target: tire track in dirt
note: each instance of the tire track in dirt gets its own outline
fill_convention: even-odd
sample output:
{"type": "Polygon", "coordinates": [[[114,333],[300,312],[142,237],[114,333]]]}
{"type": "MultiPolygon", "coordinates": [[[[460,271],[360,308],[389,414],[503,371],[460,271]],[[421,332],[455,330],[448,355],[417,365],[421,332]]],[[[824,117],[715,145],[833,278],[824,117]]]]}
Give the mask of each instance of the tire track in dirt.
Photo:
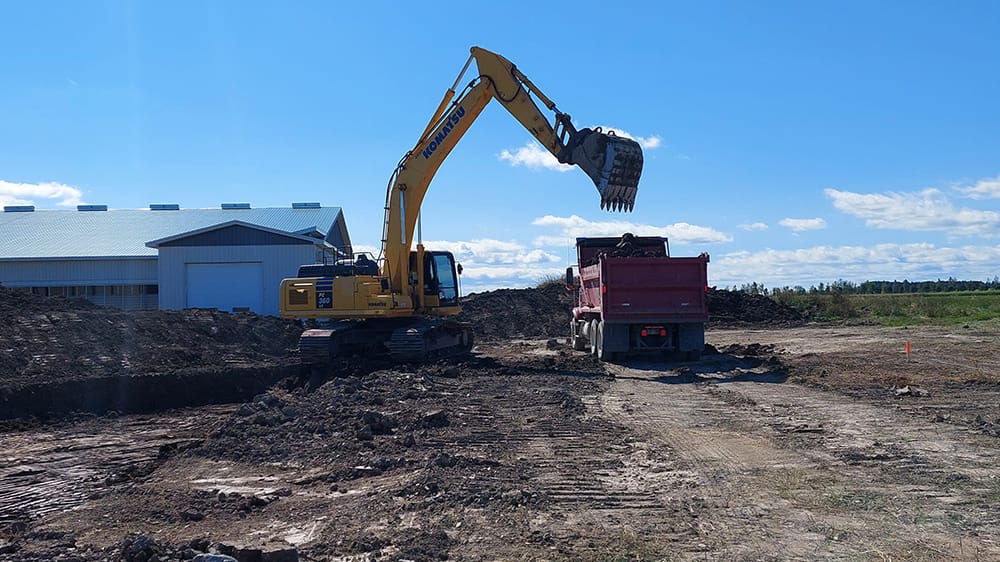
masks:
{"type": "MultiPolygon", "coordinates": [[[[634,454],[626,428],[593,415],[547,417],[545,413],[567,407],[561,402],[525,404],[523,397],[497,395],[485,400],[472,399],[461,407],[461,419],[475,430],[456,439],[434,442],[439,448],[462,451],[463,455],[486,458],[495,457],[498,447],[509,450],[517,463],[524,466],[531,491],[541,497],[544,507],[533,511],[530,519],[525,521],[533,541],[551,547],[554,552],[571,552],[574,559],[601,559],[630,552],[645,552],[661,556],[669,554],[668,549],[645,547],[643,533],[671,536],[690,534],[687,516],[676,507],[667,506],[653,490],[633,485],[631,480],[619,478],[623,457],[634,454]]],[[[587,412],[598,408],[599,397],[591,396],[584,399],[587,412]]],[[[506,482],[510,487],[523,486],[525,482],[506,482]]]]}
{"type": "MultiPolygon", "coordinates": [[[[658,451],[665,457],[664,467],[692,485],[663,494],[664,503],[698,499],[697,538],[687,543],[686,557],[697,558],[705,547],[716,556],[739,559],[777,556],[787,560],[877,556],[913,558],[916,551],[928,553],[922,559],[987,559],[1000,555],[997,509],[991,505],[999,477],[996,447],[959,428],[941,428],[883,408],[860,403],[833,393],[777,382],[765,361],[750,369],[745,360],[724,356],[674,370],[648,363],[607,366],[617,379],[599,403],[606,416],[635,429],[637,448],[658,451]]],[[[627,469],[619,477],[629,478],[627,469]]]]}
{"type": "Polygon", "coordinates": [[[16,452],[18,456],[0,456],[0,525],[38,518],[50,513],[70,509],[83,503],[96,494],[103,493],[112,485],[148,468],[165,450],[196,442],[208,432],[208,427],[223,415],[228,415],[233,407],[209,407],[196,410],[186,410],[155,416],[126,416],[115,419],[96,419],[66,426],[53,427],[50,431],[31,430],[0,433],[0,450],[16,452]]]}

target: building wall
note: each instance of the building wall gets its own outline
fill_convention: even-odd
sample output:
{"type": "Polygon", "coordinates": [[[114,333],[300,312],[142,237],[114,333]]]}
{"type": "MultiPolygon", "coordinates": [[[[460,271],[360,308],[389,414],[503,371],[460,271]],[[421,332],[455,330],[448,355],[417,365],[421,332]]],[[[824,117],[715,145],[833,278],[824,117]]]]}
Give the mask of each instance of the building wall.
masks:
{"type": "Polygon", "coordinates": [[[138,258],[89,258],[0,260],[0,284],[6,287],[26,290],[43,295],[85,299],[99,305],[128,309],[158,309],[157,256],[138,258]]]}
{"type": "MultiPolygon", "coordinates": [[[[279,288],[282,279],[296,276],[300,264],[315,263],[319,258],[316,246],[309,244],[294,245],[242,246],[164,246],[159,248],[159,308],[167,310],[187,308],[187,264],[259,263],[262,267],[263,281],[262,309],[253,311],[262,314],[279,315],[279,288]]],[[[222,277],[218,282],[224,285],[228,281],[222,277]]]]}

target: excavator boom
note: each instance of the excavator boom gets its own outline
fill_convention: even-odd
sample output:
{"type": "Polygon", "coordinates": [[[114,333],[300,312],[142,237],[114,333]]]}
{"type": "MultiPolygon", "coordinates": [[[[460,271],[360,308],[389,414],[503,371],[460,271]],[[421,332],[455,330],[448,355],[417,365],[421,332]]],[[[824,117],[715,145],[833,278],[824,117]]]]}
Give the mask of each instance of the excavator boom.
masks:
{"type": "Polygon", "coordinates": [[[470,57],[452,88],[448,90],[414,148],[405,155],[398,165],[387,190],[383,251],[385,271],[392,289],[408,295],[408,270],[409,254],[414,244],[414,231],[423,199],[436,172],[451,151],[490,101],[496,100],[517,120],[561,163],[579,166],[592,180],[599,193],[601,208],[613,211],[632,211],[643,164],[641,146],[634,140],[595,128],[576,129],[569,115],[559,111],[554,103],[510,61],[500,55],[479,47],[472,47],[470,57]],[[479,74],[453,102],[455,91],[474,60],[479,74]],[[533,100],[533,95],[554,115],[547,117],[533,100]]]}

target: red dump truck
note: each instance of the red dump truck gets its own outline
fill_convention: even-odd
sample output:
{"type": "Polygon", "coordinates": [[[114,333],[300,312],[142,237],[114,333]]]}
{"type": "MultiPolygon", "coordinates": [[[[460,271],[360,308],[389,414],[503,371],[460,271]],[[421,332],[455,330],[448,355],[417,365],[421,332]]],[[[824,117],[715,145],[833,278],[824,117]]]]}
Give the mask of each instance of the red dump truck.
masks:
{"type": "Polygon", "coordinates": [[[573,309],[570,328],[571,344],[575,350],[588,350],[602,361],[613,360],[617,354],[648,352],[659,352],[693,360],[699,359],[704,347],[704,324],[708,319],[707,292],[707,265],[710,257],[706,252],[696,257],[670,257],[667,238],[626,235],[620,238],[577,238],[576,245],[578,260],[579,286],[574,282],[573,267],[567,269],[567,288],[576,288],[578,296],[576,305],[573,309]]]}

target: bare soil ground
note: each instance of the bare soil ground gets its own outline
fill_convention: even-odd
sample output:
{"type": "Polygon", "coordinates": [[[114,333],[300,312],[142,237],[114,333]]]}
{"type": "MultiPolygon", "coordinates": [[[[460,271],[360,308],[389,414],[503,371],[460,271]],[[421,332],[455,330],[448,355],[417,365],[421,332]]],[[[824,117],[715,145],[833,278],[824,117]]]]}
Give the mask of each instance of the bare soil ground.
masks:
{"type": "MultiPolygon", "coordinates": [[[[164,330],[156,313],[147,319],[164,339],[198,358],[189,365],[137,371],[120,367],[122,352],[102,346],[103,364],[81,343],[72,353],[108,367],[93,380],[189,380],[177,373],[228,373],[223,355],[240,370],[259,364],[290,369],[258,395],[234,403],[133,414],[86,414],[8,419],[0,437],[0,560],[185,561],[202,552],[220,552],[246,561],[345,560],[1000,560],[1000,345],[1000,321],[953,328],[887,328],[810,325],[781,311],[750,321],[719,322],[707,335],[710,351],[698,363],[678,363],[647,356],[604,365],[566,346],[561,296],[525,292],[476,295],[480,308],[466,306],[481,338],[471,357],[425,365],[384,365],[353,360],[310,378],[289,363],[288,344],[239,343],[257,337],[243,325],[258,325],[262,340],[286,332],[280,320],[197,312],[164,330]],[[540,315],[554,317],[551,328],[538,329],[540,315]],[[506,326],[483,337],[481,326],[506,326]],[[220,331],[240,332],[230,344],[220,331]]],[[[85,309],[44,311],[48,303],[34,302],[7,309],[3,342],[20,360],[2,365],[0,384],[16,389],[60,386],[57,373],[38,367],[32,377],[10,366],[27,356],[56,355],[56,364],[68,364],[56,335],[43,345],[13,342],[40,338],[30,325],[74,325],[47,315],[75,314],[83,323],[118,322],[118,349],[135,348],[121,341],[142,330],[140,315],[85,309]]],[[[723,293],[715,301],[748,307],[746,300],[723,293]]],[[[71,370],[74,380],[89,378],[87,369],[71,370]]],[[[11,400],[26,400],[22,391],[10,391],[11,400]]]]}

